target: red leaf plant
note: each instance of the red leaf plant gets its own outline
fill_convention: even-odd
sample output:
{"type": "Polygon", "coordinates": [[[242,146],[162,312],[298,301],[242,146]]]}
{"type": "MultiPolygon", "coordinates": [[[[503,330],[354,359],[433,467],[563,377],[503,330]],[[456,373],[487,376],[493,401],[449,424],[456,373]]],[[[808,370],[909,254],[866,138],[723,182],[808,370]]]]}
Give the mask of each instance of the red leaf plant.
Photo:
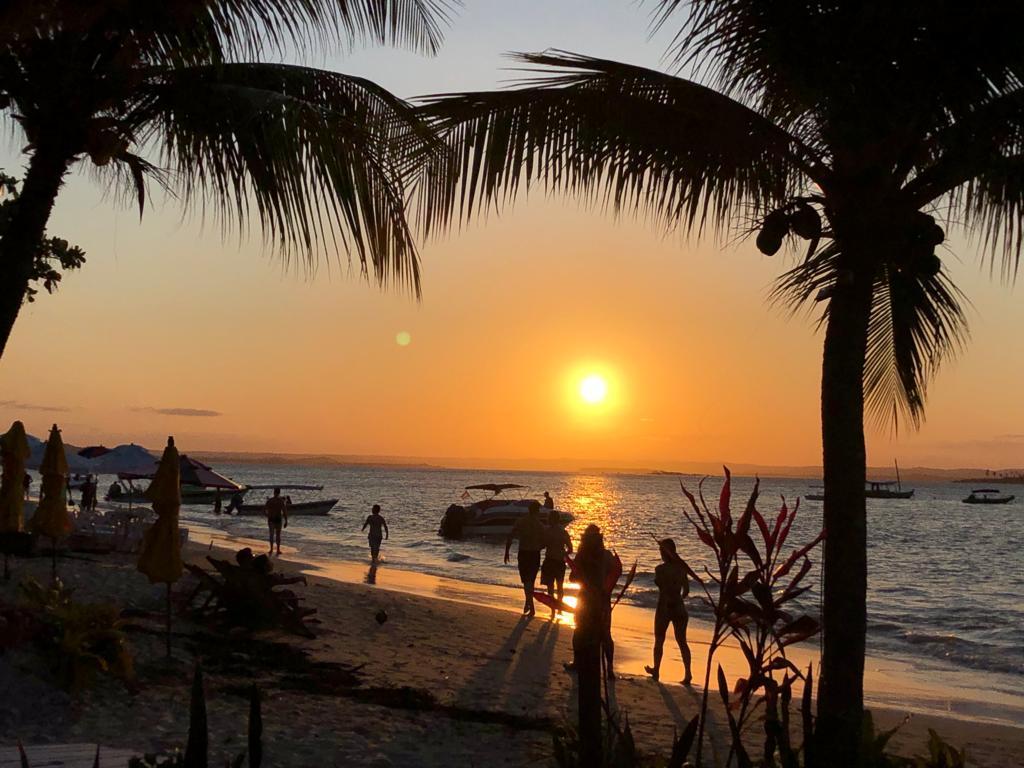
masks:
{"type": "Polygon", "coordinates": [[[786,647],[814,636],[819,630],[818,621],[807,615],[794,616],[792,602],[810,588],[801,584],[813,566],[809,556],[825,537],[824,530],[810,542],[787,553],[783,550],[799,508],[799,500],[790,511],[784,497],[774,521],[767,521],[756,508],[759,492],[758,479],[741,515],[735,519],[730,511],[731,473],[727,467],[716,510],[707,504],[703,492],[704,479],[699,483],[697,498],[680,481],[681,489],[690,506],[682,511],[698,538],[713,553],[713,567],[703,566],[703,576],[690,569],[690,574],[704,593],[700,598],[712,612],[714,624],[707,660],[696,755],[697,766],[700,762],[711,672],[714,654],[730,637],[737,641],[749,667],[747,675],[737,680],[731,693],[720,665],[718,669],[719,692],[726,707],[732,741],[726,767],[736,758],[737,768],[748,768],[753,764],[742,744],[742,732],[759,705],[765,704],[765,765],[774,765],[774,752],[792,754],[788,740],[788,708],[794,683],[806,676],[786,658],[786,647]],[[779,706],[781,702],[787,734],[780,734],[779,706]]]}

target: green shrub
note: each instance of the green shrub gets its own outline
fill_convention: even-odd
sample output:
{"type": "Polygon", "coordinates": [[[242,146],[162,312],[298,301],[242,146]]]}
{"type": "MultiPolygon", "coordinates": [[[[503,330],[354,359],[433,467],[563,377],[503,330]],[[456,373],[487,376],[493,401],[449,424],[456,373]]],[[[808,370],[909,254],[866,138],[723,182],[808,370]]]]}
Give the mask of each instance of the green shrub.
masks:
{"type": "Polygon", "coordinates": [[[30,611],[36,615],[38,621],[32,639],[47,660],[49,666],[62,685],[75,691],[92,683],[97,673],[109,674],[126,682],[134,678],[133,658],[128,640],[122,630],[118,611],[113,605],[76,603],[72,599],[72,592],[58,580],[48,587],[44,587],[30,578],[20,585],[30,611]]]}

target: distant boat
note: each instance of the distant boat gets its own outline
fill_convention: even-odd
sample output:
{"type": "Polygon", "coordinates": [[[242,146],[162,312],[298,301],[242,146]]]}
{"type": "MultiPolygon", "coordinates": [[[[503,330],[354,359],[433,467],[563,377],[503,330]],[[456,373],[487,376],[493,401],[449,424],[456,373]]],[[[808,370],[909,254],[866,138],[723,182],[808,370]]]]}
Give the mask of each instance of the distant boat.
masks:
{"type": "MultiPolygon", "coordinates": [[[[865,491],[865,498],[880,499],[908,499],[912,497],[915,489],[902,490],[899,474],[898,463],[895,467],[897,477],[897,481],[868,481],[865,491]]],[[[824,491],[816,492],[807,494],[804,498],[811,501],[824,501],[824,491]]]]}
{"type": "MultiPolygon", "coordinates": [[[[288,494],[289,503],[287,507],[287,516],[326,516],[339,502],[339,498],[317,499],[300,499],[293,502],[288,494]]],[[[277,485],[254,485],[246,487],[248,491],[279,489],[285,491],[317,492],[323,490],[323,485],[282,484],[277,485]]],[[[249,516],[265,515],[266,502],[253,504],[243,504],[238,510],[238,515],[249,516]]]]}
{"type": "Polygon", "coordinates": [[[968,504],[1007,504],[1015,499],[1015,495],[1001,495],[997,489],[976,489],[971,492],[969,496],[963,499],[962,502],[968,504]]]}

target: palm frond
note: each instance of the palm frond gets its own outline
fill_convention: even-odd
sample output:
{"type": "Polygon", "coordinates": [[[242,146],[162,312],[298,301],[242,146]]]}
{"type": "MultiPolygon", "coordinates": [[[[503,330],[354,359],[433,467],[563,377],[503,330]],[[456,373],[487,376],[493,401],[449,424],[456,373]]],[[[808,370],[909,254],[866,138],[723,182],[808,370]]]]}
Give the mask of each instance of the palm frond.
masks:
{"type": "Polygon", "coordinates": [[[944,361],[961,351],[968,337],[967,323],[961,304],[964,297],[941,270],[932,277],[883,265],[876,279],[869,325],[864,375],[865,409],[880,426],[888,422],[895,430],[903,419],[917,429],[924,418],[924,407],[928,383],[944,361]]]}
{"type": "Polygon", "coordinates": [[[281,52],[289,48],[304,49],[316,43],[384,43],[404,46],[434,54],[441,44],[445,27],[459,4],[459,0],[176,0],[172,2],[125,3],[119,0],[41,0],[31,3],[6,3],[0,10],[0,45],[29,43],[33,40],[62,37],[70,44],[77,40],[106,40],[109,48],[130,38],[152,63],[213,63],[229,58],[255,58],[269,46],[281,52]]]}
{"type": "MultiPolygon", "coordinates": [[[[943,271],[931,275],[879,262],[874,280],[863,378],[866,410],[878,426],[888,425],[897,430],[904,421],[918,428],[923,420],[927,386],[942,362],[958,353],[967,340],[968,330],[962,304],[965,299],[943,271]]],[[[843,281],[842,253],[835,242],[830,242],[809,260],[790,269],[778,279],[770,296],[774,303],[788,306],[793,310],[806,306],[824,290],[823,300],[830,291],[841,289],[843,281]]],[[[827,320],[830,306],[828,302],[820,318],[821,324],[827,320]]]]}
{"type": "Polygon", "coordinates": [[[739,205],[751,205],[756,212],[784,200],[822,172],[814,153],[792,136],[752,110],[699,84],[642,68],[561,52],[520,55],[517,59],[539,70],[519,87],[505,91],[445,95],[426,98],[422,113],[443,136],[449,152],[425,167],[417,186],[420,219],[427,231],[470,217],[482,208],[503,206],[536,181],[548,191],[559,190],[583,200],[644,214],[664,225],[700,230],[708,226],[717,230],[727,225],[739,205]]]}
{"type": "Polygon", "coordinates": [[[242,231],[254,220],[287,258],[301,254],[308,269],[315,266],[323,242],[357,258],[364,273],[371,272],[382,285],[393,279],[419,293],[419,262],[405,216],[405,176],[408,166],[431,148],[431,135],[406,103],[365,80],[308,68],[284,65],[234,64],[225,66],[168,71],[147,90],[137,104],[132,118],[145,123],[141,138],[158,144],[173,184],[185,202],[242,231]]]}

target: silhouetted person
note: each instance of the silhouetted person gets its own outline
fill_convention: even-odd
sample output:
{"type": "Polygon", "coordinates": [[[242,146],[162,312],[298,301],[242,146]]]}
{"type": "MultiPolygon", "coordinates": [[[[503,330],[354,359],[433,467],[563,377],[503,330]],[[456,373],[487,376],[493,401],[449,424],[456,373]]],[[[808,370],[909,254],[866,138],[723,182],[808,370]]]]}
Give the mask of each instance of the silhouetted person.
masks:
{"type": "MultiPolygon", "coordinates": [[[[546,545],[544,559],[541,569],[541,583],[547,587],[548,594],[561,603],[564,596],[564,579],[566,567],[565,556],[573,552],[572,542],[567,532],[561,524],[558,512],[551,507],[548,517],[548,525],[545,536],[546,545]]],[[[551,619],[555,619],[558,612],[557,608],[552,608],[551,619]]]]}
{"type": "Polygon", "coordinates": [[[265,505],[265,511],[267,520],[270,546],[270,553],[273,554],[276,538],[277,555],[281,554],[280,548],[282,527],[287,527],[288,522],[287,511],[288,504],[286,498],[280,496],[280,488],[274,488],[272,497],[268,498],[265,505]]]}
{"type": "Polygon", "coordinates": [[[533,595],[537,574],[540,566],[541,552],[545,546],[545,528],[539,517],[540,504],[535,501],[530,501],[526,515],[517,520],[506,541],[503,563],[508,564],[512,539],[518,539],[517,565],[525,596],[523,614],[530,616],[535,615],[533,595]]]}
{"type": "Polygon", "coordinates": [[[547,491],[544,492],[543,506],[545,509],[552,510],[555,508],[553,499],[547,491]]]}
{"type": "Polygon", "coordinates": [[[371,553],[371,558],[375,563],[378,559],[382,540],[389,538],[389,531],[387,523],[380,513],[381,508],[379,504],[374,504],[371,509],[371,513],[366,519],[361,530],[366,530],[369,526],[368,541],[371,553]]]}
{"type": "Polygon", "coordinates": [[[24,498],[27,500],[30,494],[30,490],[33,480],[30,474],[26,472],[24,475],[23,482],[24,498]]]}
{"type": "Polygon", "coordinates": [[[607,661],[608,675],[612,675],[613,648],[610,633],[611,610],[609,582],[614,574],[614,557],[605,549],[601,530],[593,523],[584,530],[574,564],[574,574],[581,587],[576,612],[576,626],[573,634],[574,668],[578,675],[578,716],[580,744],[590,747],[600,744],[602,739],[601,716],[601,663],[603,650],[607,661]]]}
{"type": "Polygon", "coordinates": [[[215,515],[222,515],[222,503],[221,492],[219,488],[215,489],[214,506],[213,511],[215,515]]]}
{"type": "Polygon", "coordinates": [[[239,491],[236,490],[232,495],[229,501],[229,504],[224,513],[230,515],[233,511],[239,514],[241,513],[241,509],[243,502],[243,494],[239,491]]]}
{"type": "Polygon", "coordinates": [[[686,637],[688,614],[684,599],[689,594],[688,568],[677,553],[674,540],[667,538],[659,542],[660,554],[663,562],[655,568],[655,582],[659,590],[659,594],[654,623],[655,644],[653,652],[654,666],[645,666],[645,669],[655,680],[659,679],[664,644],[668,626],[672,624],[675,638],[680,650],[685,670],[683,685],[689,685],[692,679],[691,668],[691,656],[686,637]]]}

